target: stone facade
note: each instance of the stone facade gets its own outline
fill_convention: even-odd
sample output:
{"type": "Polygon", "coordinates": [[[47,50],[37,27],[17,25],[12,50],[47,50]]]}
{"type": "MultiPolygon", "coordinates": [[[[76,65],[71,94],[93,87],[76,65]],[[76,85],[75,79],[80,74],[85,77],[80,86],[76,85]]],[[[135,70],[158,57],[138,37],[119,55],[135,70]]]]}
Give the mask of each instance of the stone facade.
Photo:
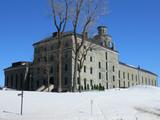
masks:
{"type": "Polygon", "coordinates": [[[18,90],[22,90],[22,88],[25,90],[29,90],[31,85],[30,82],[30,70],[29,71],[27,75],[26,80],[23,78],[25,78],[26,68],[28,65],[29,69],[31,65],[31,62],[21,62],[23,61],[19,62],[13,63],[11,67],[7,68],[3,71],[5,71],[5,87],[18,90]]]}
{"type": "MultiPolygon", "coordinates": [[[[92,45],[85,58],[84,65],[82,69],[81,76],[81,80],[79,80],[78,74],[77,88],[79,88],[79,81],[81,81],[81,86],[83,90],[90,90],[94,88],[94,86],[101,86],[106,89],[117,88],[125,88],[136,85],[150,85],[157,86],[157,75],[149,71],[140,68],[125,64],[119,61],[119,53],[116,49],[113,40],[112,42],[112,37],[108,33],[106,26],[99,26],[98,29],[98,33],[95,37],[85,41],[85,43],[81,51],[87,48],[87,46],[92,45]]],[[[25,86],[28,86],[28,90],[36,90],[42,86],[46,86],[48,81],[47,78],[49,78],[49,84],[55,85],[53,91],[57,91],[58,87],[58,56],[59,52],[58,45],[58,41],[55,34],[53,36],[45,39],[33,44],[34,50],[34,59],[33,63],[30,67],[31,73],[30,71],[31,76],[28,81],[30,82],[25,86]]],[[[62,73],[62,91],[71,91],[73,85],[74,55],[73,48],[74,50],[74,45],[75,47],[73,33],[69,32],[64,34],[62,41],[61,39],[62,45],[62,65],[61,69],[62,73]]],[[[5,69],[5,85],[8,87],[14,86],[15,87],[11,87],[15,89],[19,89],[22,87],[16,87],[13,85],[9,85],[12,83],[8,83],[8,79],[7,76],[10,76],[10,72],[13,66],[9,69],[5,69]]],[[[13,69],[14,74],[19,73],[18,69],[13,69]]],[[[77,34],[79,43],[81,40],[81,35],[77,34]]],[[[14,78],[12,81],[16,81],[14,78]]],[[[16,84],[16,82],[12,84],[16,84]]]]}

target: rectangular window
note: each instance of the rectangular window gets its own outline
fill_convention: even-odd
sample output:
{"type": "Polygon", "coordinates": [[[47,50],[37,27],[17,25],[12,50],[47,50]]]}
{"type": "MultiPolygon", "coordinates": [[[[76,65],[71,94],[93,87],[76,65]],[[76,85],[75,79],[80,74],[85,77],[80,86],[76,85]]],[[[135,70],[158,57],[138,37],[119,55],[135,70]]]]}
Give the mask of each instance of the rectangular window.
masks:
{"type": "Polygon", "coordinates": [[[90,74],[94,73],[93,72],[92,66],[90,69],[90,74]]]}
{"type": "Polygon", "coordinates": [[[90,62],[92,62],[92,56],[90,56],[90,62]]]}
{"type": "Polygon", "coordinates": [[[132,82],[134,79],[134,75],[132,73],[132,82]]]}
{"type": "Polygon", "coordinates": [[[106,71],[106,80],[108,80],[108,73],[106,71]]]}
{"type": "Polygon", "coordinates": [[[113,74],[113,81],[115,81],[115,76],[113,74]]]}
{"type": "Polygon", "coordinates": [[[53,67],[51,65],[50,72],[51,73],[53,73],[53,67]]]}
{"type": "Polygon", "coordinates": [[[86,78],[84,78],[84,89],[86,90],[87,85],[86,80],[86,78]]]}
{"type": "Polygon", "coordinates": [[[80,85],[80,79],[81,78],[77,77],[77,84],[80,85]]]}
{"type": "Polygon", "coordinates": [[[125,72],[123,72],[123,79],[125,79],[125,72]]]}
{"type": "Polygon", "coordinates": [[[84,60],[86,60],[86,55],[84,55],[84,60]]]}
{"type": "Polygon", "coordinates": [[[108,70],[108,63],[106,61],[106,70],[108,70]]]}
{"type": "Polygon", "coordinates": [[[99,71],[99,79],[101,79],[101,73],[99,71]]]}
{"type": "Polygon", "coordinates": [[[69,70],[68,69],[68,64],[65,64],[65,71],[69,70]]]}
{"type": "Polygon", "coordinates": [[[64,85],[67,85],[68,83],[68,79],[69,78],[65,77],[64,85]]]}
{"type": "Polygon", "coordinates": [[[120,80],[120,70],[118,74],[119,78],[120,80]]]}
{"type": "Polygon", "coordinates": [[[115,71],[115,67],[114,65],[112,69],[113,71],[114,73],[115,71]]]}
{"type": "Polygon", "coordinates": [[[130,78],[130,76],[128,72],[128,81],[130,78]]]}
{"type": "Polygon", "coordinates": [[[86,74],[86,66],[84,66],[84,71],[86,74]]]}
{"type": "Polygon", "coordinates": [[[108,59],[108,55],[107,52],[105,53],[106,61],[108,59]]]}
{"type": "Polygon", "coordinates": [[[101,68],[101,62],[99,62],[99,68],[101,68]]]}

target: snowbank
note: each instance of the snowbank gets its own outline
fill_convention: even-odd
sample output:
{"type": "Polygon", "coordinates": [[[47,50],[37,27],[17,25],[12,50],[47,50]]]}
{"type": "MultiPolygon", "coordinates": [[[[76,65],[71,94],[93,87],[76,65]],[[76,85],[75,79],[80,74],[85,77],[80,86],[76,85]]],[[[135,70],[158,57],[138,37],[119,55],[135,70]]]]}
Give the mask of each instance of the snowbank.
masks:
{"type": "Polygon", "coordinates": [[[127,120],[160,120],[160,89],[156,87],[146,86],[137,86],[127,89],[115,89],[98,92],[96,91],[92,92],[72,93],[60,93],[34,92],[30,92],[24,91],[24,103],[23,116],[20,116],[20,98],[17,94],[21,91],[8,91],[0,90],[0,120],[122,120],[120,119],[127,120]]]}

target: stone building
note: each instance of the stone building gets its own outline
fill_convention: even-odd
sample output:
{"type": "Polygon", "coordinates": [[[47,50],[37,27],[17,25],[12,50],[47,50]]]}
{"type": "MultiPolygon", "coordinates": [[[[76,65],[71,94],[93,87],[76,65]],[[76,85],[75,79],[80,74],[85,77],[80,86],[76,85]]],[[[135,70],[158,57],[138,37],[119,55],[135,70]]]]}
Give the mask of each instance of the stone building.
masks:
{"type": "Polygon", "coordinates": [[[29,90],[30,85],[31,87],[30,82],[30,71],[29,69],[28,73],[26,77],[26,81],[25,78],[24,80],[26,72],[26,68],[28,67],[30,68],[32,63],[31,62],[21,61],[19,62],[12,63],[12,66],[8,68],[4,69],[5,73],[5,87],[14,89],[19,90],[21,90],[23,88],[25,90],[29,90]]]}
{"type": "MultiPolygon", "coordinates": [[[[113,40],[112,42],[112,37],[108,33],[108,29],[104,26],[98,26],[98,35],[85,41],[85,43],[81,51],[85,50],[88,46],[92,45],[89,50],[85,58],[84,65],[81,74],[81,78],[79,81],[79,76],[77,75],[78,79],[77,80],[77,89],[80,87],[79,84],[81,80],[81,88],[84,90],[89,90],[94,89],[95,86],[101,86],[106,89],[117,88],[127,88],[131,86],[138,85],[150,85],[157,86],[157,75],[147,70],[145,70],[139,67],[135,67],[130,65],[128,65],[119,61],[119,53],[116,49],[113,40]]],[[[33,44],[34,50],[34,60],[30,68],[30,73],[29,71],[31,77],[28,78],[28,82],[29,83],[25,82],[27,90],[43,90],[39,88],[46,88],[47,84],[54,85],[53,91],[57,91],[58,87],[58,56],[59,52],[58,45],[58,41],[55,33],[50,37],[33,44]]],[[[74,37],[72,32],[67,32],[63,35],[62,44],[62,65],[61,69],[62,73],[62,78],[61,83],[62,87],[62,91],[71,91],[73,86],[73,82],[74,58],[73,60],[74,54],[73,50],[75,45],[74,42],[74,37]]],[[[20,89],[19,84],[16,79],[16,74],[20,74],[22,71],[19,72],[15,67],[17,68],[17,66],[12,65],[12,67],[5,69],[5,86],[10,87],[16,89],[20,89]],[[12,73],[9,72],[12,70],[12,73]]],[[[81,35],[77,34],[79,43],[81,40],[81,35]]]]}

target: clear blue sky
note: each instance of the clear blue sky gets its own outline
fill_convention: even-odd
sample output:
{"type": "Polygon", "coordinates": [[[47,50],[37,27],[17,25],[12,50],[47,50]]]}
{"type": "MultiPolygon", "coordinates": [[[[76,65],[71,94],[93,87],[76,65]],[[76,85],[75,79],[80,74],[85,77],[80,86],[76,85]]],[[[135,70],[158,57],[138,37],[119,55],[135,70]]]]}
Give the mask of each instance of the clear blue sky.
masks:
{"type": "MultiPolygon", "coordinates": [[[[160,75],[160,12],[160,0],[109,0],[109,16],[100,19],[97,25],[107,25],[109,29],[109,32],[115,41],[117,50],[120,52],[120,61],[137,66],[139,65],[143,68],[151,71],[156,73],[156,74],[160,75]]],[[[0,42],[1,40],[0,49],[0,85],[3,85],[4,81],[4,74],[3,69],[10,66],[12,62],[21,61],[32,61],[33,57],[33,49],[32,44],[37,41],[51,35],[54,30],[53,25],[49,11],[48,0],[0,0],[0,42]]]]}

